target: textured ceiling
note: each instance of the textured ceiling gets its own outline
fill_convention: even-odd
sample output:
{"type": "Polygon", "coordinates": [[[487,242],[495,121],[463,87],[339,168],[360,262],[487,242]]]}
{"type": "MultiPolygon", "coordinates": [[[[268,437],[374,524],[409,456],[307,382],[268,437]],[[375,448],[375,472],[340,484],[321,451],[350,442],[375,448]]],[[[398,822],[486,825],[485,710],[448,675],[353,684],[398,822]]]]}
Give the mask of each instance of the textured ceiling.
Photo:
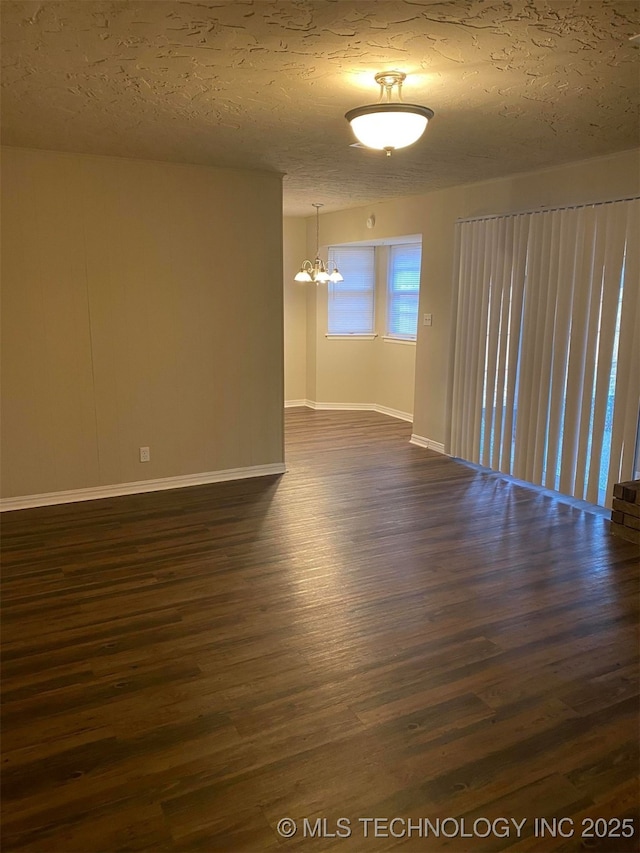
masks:
{"type": "Polygon", "coordinates": [[[449,0],[288,1],[148,0],[137,2],[2,0],[2,99],[3,143],[11,145],[284,172],[284,211],[290,215],[312,215],[311,201],[323,202],[333,210],[628,149],[640,145],[638,123],[639,51],[628,39],[640,31],[640,3],[635,0],[449,0]],[[436,112],[421,142],[388,158],[382,153],[350,147],[354,139],[343,114],[350,108],[378,100],[374,73],[392,68],[408,73],[403,99],[431,107],[436,112]]]}

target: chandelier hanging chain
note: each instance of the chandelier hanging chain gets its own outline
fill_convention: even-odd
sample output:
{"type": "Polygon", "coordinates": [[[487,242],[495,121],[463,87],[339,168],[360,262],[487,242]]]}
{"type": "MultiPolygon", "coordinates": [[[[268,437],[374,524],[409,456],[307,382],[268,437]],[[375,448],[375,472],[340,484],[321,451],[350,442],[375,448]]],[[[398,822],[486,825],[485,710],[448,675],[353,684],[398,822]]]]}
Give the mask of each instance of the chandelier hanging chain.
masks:
{"type": "Polygon", "coordinates": [[[324,205],[321,203],[312,203],[316,210],[316,259],[319,255],[319,209],[324,205]]]}

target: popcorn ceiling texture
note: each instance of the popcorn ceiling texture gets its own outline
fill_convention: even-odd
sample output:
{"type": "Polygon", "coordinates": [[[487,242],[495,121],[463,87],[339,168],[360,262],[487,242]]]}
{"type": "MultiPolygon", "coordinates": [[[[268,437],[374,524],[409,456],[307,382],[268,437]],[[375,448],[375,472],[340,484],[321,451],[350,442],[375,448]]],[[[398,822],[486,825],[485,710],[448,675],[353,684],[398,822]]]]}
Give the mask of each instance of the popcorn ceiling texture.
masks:
{"type": "Polygon", "coordinates": [[[311,215],[310,202],[319,200],[332,210],[592,157],[638,146],[638,103],[640,50],[629,43],[629,37],[640,32],[640,4],[634,0],[473,0],[384,2],[356,0],[230,2],[147,0],[140,2],[33,2],[2,2],[2,115],[4,144],[68,151],[284,172],[285,214],[311,215]],[[350,108],[378,100],[373,74],[390,68],[408,72],[403,100],[430,106],[436,114],[421,142],[391,157],[358,148],[343,114],[350,108]]]}

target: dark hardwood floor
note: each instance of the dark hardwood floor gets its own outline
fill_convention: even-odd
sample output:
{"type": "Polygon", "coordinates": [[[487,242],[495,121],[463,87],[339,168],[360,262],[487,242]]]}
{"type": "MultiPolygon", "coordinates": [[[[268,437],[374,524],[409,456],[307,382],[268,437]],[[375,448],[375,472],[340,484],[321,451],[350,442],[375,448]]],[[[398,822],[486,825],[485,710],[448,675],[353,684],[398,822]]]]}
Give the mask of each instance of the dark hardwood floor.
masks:
{"type": "Polygon", "coordinates": [[[410,425],[374,413],[287,411],[287,475],[4,514],[3,526],[3,851],[315,851],[419,850],[474,851],[631,851],[638,847],[638,546],[610,536],[604,519],[409,444],[410,425]],[[277,832],[281,818],[295,819],[298,832],[288,840],[277,832]],[[544,838],[536,818],[548,821],[544,838]]]}

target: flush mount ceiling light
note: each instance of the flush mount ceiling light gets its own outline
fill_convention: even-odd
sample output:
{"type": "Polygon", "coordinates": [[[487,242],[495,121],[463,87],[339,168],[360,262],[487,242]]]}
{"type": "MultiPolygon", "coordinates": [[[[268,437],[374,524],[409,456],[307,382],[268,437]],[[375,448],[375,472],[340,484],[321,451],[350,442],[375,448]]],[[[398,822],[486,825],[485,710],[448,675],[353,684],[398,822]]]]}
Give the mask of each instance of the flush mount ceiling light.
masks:
{"type": "Polygon", "coordinates": [[[316,208],[316,256],[313,263],[305,259],[299,271],[293,280],[300,282],[310,282],[323,283],[328,281],[335,282],[340,282],[344,280],[336,266],[330,275],[324,263],[319,257],[319,209],[324,205],[320,203],[313,203],[312,206],[316,208]]]}
{"type": "Polygon", "coordinates": [[[404,148],[416,142],[422,135],[430,118],[434,117],[434,112],[426,107],[402,102],[402,84],[406,78],[406,73],[395,71],[377,73],[374,78],[380,86],[380,98],[377,104],[358,107],[347,112],[345,117],[350,123],[356,137],[364,146],[385,151],[389,157],[395,149],[404,148]],[[395,85],[398,89],[398,101],[392,103],[392,90],[395,85]]]}

